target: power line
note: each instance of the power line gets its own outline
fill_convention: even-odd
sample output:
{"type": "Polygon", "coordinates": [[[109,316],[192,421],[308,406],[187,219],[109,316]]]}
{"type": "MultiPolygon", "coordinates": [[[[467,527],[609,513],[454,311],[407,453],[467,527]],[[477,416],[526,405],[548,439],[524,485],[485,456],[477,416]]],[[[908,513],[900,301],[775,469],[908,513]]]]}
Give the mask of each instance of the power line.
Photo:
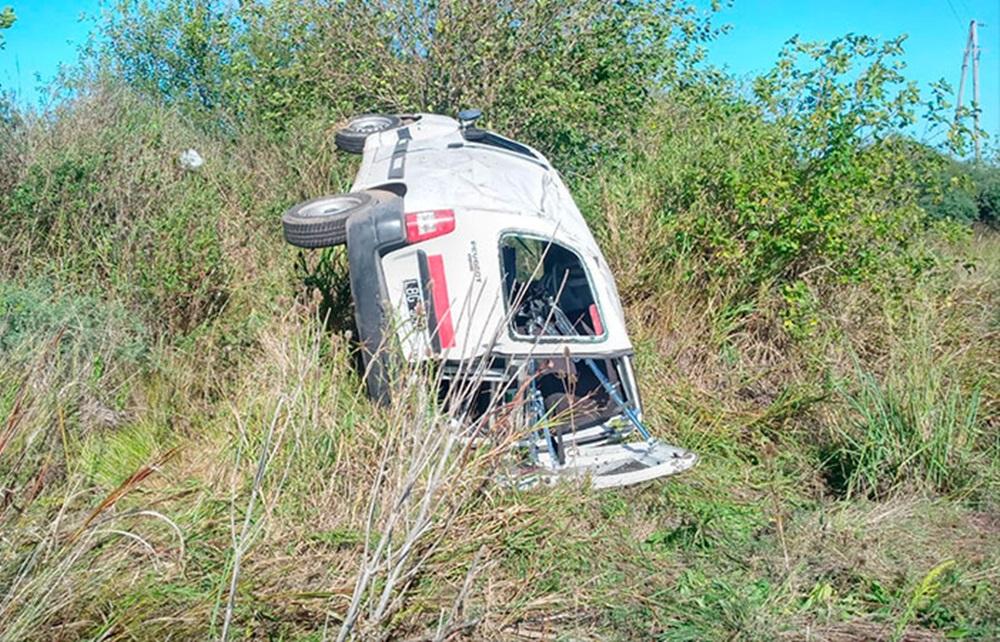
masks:
{"type": "Polygon", "coordinates": [[[964,24],[957,11],[956,10],[954,5],[951,0],[946,0],[952,14],[956,20],[960,27],[964,27],[964,24]]]}

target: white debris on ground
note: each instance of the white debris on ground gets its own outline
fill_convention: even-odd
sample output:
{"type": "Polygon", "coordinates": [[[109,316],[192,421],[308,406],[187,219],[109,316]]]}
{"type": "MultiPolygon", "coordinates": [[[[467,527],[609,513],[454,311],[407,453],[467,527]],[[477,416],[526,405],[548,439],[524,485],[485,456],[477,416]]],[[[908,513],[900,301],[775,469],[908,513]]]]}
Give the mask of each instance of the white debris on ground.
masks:
{"type": "Polygon", "coordinates": [[[204,160],[200,154],[193,148],[189,148],[180,154],[179,160],[181,167],[186,170],[193,171],[197,170],[204,164],[204,160]]]}

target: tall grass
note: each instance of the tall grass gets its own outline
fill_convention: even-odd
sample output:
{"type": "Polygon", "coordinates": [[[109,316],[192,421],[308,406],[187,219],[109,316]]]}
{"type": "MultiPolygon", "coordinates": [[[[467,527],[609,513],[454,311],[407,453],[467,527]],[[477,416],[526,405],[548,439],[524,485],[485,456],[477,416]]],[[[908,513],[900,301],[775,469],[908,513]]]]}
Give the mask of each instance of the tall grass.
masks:
{"type": "Polygon", "coordinates": [[[840,391],[847,403],[842,424],[837,422],[834,432],[835,445],[827,464],[832,486],[848,498],[860,495],[877,497],[884,496],[909,483],[945,493],[968,492],[968,485],[976,479],[990,454],[979,449],[982,434],[979,390],[966,395],[956,386],[927,381],[906,381],[904,389],[887,387],[868,373],[859,372],[857,377],[858,391],[840,391]]]}
{"type": "MultiPolygon", "coordinates": [[[[757,309],[737,325],[726,312],[690,296],[675,298],[669,317],[635,317],[647,418],[657,433],[702,451],[703,467],[666,484],[595,494],[572,486],[523,493],[489,482],[502,454],[457,442],[447,410],[427,397],[428,380],[403,372],[396,404],[384,410],[367,404],[345,335],[326,333],[317,319],[320,300],[293,299],[284,315],[268,320],[242,352],[222,361],[203,347],[232,345],[208,332],[194,342],[155,346],[144,362],[114,356],[114,333],[103,334],[95,353],[112,365],[94,380],[94,358],[51,357],[54,333],[28,337],[7,356],[5,418],[22,417],[17,434],[39,436],[16,442],[33,454],[3,484],[18,489],[4,520],[0,575],[5,597],[0,615],[6,638],[220,636],[225,628],[230,639],[253,635],[350,637],[453,636],[464,632],[490,639],[571,632],[579,637],[669,638],[678,627],[690,637],[716,637],[748,630],[763,638],[807,626],[835,635],[874,637],[902,631],[965,630],[988,636],[992,612],[987,595],[998,561],[977,551],[994,537],[990,519],[990,406],[984,392],[975,398],[959,374],[976,365],[983,352],[947,350],[956,327],[978,342],[967,309],[938,310],[896,337],[897,345],[920,336],[930,351],[887,347],[851,362],[829,355],[826,369],[844,367],[837,387],[821,401],[795,400],[796,378],[814,377],[807,345],[798,347],[796,367],[774,366],[757,309]],[[859,458],[849,499],[829,504],[831,489],[810,449],[826,444],[859,458]],[[933,593],[912,601],[921,578],[944,559],[956,560],[933,593]],[[89,410],[88,394],[117,388],[115,414],[89,410]],[[758,372],[791,391],[782,396],[754,380],[758,372]],[[13,413],[16,391],[28,384],[24,414],[13,413]],[[911,490],[953,497],[949,500],[914,500],[911,490]],[[64,452],[59,416],[63,414],[68,446],[64,452]]],[[[969,286],[960,279],[951,294],[969,286]]]]}
{"type": "MultiPolygon", "coordinates": [[[[127,348],[135,338],[106,318],[98,334],[74,316],[57,317],[56,329],[20,326],[18,335],[6,333],[11,342],[4,351],[0,382],[3,428],[0,434],[0,485],[4,489],[0,509],[0,573],[4,596],[0,603],[0,639],[28,639],[42,627],[66,631],[60,635],[80,635],[74,624],[62,619],[67,611],[83,606],[94,589],[125,573],[134,577],[175,561],[178,548],[183,557],[183,536],[175,523],[152,508],[117,511],[117,504],[164,463],[159,452],[130,470],[116,471],[118,479],[104,489],[89,482],[89,472],[81,455],[88,445],[132,420],[125,405],[144,366],[127,348]],[[134,566],[122,568],[121,560],[132,562],[134,566]]],[[[8,319],[30,320],[22,310],[8,310],[8,319]]],[[[73,311],[72,305],[60,309],[73,311]]]]}

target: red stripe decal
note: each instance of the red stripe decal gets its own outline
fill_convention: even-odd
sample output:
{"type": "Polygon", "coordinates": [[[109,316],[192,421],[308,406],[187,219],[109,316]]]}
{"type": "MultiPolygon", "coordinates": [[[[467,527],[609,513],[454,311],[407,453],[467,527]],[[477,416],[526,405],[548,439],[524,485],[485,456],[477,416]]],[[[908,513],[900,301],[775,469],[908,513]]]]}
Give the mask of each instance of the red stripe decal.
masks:
{"type": "Polygon", "coordinates": [[[429,255],[428,260],[428,265],[431,283],[431,288],[435,314],[438,322],[437,332],[442,349],[454,347],[455,343],[455,337],[450,312],[450,306],[443,264],[442,255],[429,255]]]}
{"type": "Polygon", "coordinates": [[[599,311],[596,304],[591,304],[589,307],[589,312],[592,323],[593,330],[596,337],[604,334],[604,330],[599,311]]]}

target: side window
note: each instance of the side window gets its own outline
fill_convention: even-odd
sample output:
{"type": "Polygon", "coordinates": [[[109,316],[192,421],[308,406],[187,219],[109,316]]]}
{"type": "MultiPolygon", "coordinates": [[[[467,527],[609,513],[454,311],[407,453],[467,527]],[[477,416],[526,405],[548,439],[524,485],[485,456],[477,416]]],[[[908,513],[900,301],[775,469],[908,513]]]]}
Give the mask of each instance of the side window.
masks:
{"type": "Polygon", "coordinates": [[[506,235],[501,239],[501,255],[504,278],[504,293],[511,315],[511,327],[515,334],[528,337],[551,336],[567,336],[596,337],[605,334],[599,312],[586,271],[578,255],[565,247],[550,241],[526,236],[506,235]]]}

